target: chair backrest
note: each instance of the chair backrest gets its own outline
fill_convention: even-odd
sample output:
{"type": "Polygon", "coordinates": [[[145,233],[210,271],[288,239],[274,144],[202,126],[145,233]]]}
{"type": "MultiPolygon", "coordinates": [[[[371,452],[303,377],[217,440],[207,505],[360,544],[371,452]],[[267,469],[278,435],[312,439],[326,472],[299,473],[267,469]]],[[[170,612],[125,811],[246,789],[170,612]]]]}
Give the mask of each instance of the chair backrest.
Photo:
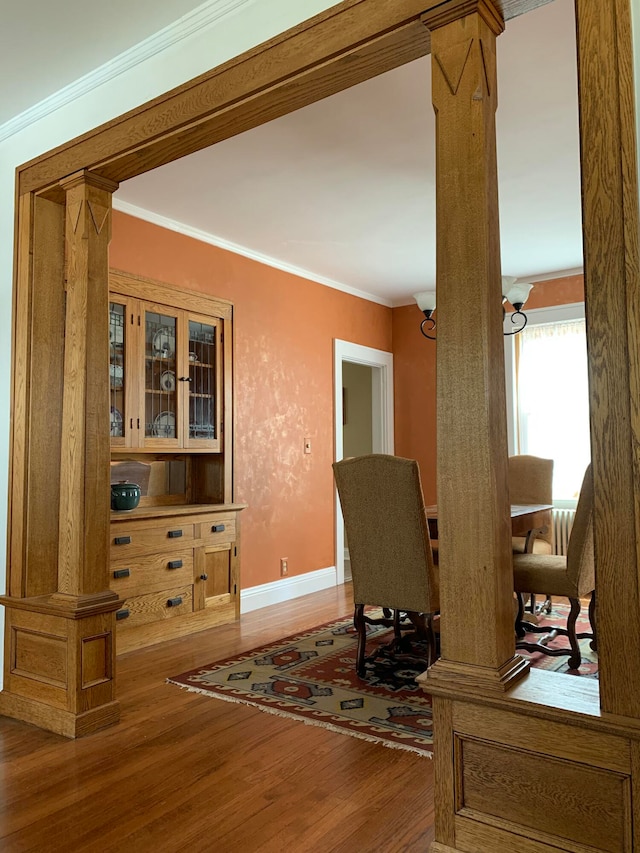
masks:
{"type": "Polygon", "coordinates": [[[416,461],[383,454],[372,454],[343,460],[332,465],[342,508],[349,548],[355,604],[377,605],[396,609],[429,613],[439,609],[437,584],[418,465],[416,461]]]}
{"type": "MultiPolygon", "coordinates": [[[[509,492],[511,504],[552,504],[553,460],[531,455],[517,455],[509,457],[508,464],[509,492]]],[[[541,533],[536,537],[552,544],[553,531],[551,525],[546,533],[541,533]]]]}
{"type": "Polygon", "coordinates": [[[594,500],[592,469],[588,464],[583,480],[573,524],[567,548],[567,574],[569,579],[575,586],[580,597],[586,595],[595,589],[593,526],[594,500]]]}

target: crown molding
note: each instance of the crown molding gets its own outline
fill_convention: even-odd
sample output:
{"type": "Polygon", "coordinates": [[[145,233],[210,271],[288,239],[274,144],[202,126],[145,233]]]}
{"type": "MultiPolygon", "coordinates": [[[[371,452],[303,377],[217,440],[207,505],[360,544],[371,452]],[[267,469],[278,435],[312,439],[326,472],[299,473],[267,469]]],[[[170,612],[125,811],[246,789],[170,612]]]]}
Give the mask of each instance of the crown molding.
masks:
{"type": "Polygon", "coordinates": [[[4,140],[73,101],[206,27],[211,25],[244,6],[253,4],[254,0],[207,0],[203,4],[122,53],[0,125],[0,143],[4,140]]]}
{"type": "Polygon", "coordinates": [[[578,275],[583,275],[584,269],[581,265],[581,267],[559,270],[542,274],[536,274],[525,276],[518,276],[518,281],[537,283],[545,281],[570,277],[578,275]]]}
{"type": "MultiPolygon", "coordinates": [[[[575,268],[563,269],[552,272],[537,274],[517,276],[517,281],[522,282],[529,282],[534,284],[557,279],[561,279],[578,275],[582,275],[584,271],[583,267],[577,267],[575,268]]],[[[403,307],[416,304],[414,299],[398,299],[392,303],[392,307],[403,307]]]]}
{"type": "Polygon", "coordinates": [[[262,264],[320,284],[383,306],[392,308],[392,301],[382,298],[294,265],[290,264],[219,237],[197,228],[185,224],[148,210],[113,197],[113,208],[121,212],[200,241],[248,258],[262,264]]]}

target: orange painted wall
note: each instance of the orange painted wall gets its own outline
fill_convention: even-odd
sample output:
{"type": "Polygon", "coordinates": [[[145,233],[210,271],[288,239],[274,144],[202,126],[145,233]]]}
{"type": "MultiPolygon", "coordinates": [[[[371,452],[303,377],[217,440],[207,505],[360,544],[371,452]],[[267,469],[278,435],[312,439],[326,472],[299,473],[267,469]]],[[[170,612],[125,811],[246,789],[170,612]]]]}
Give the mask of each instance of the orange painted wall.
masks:
{"type": "Polygon", "coordinates": [[[525,311],[536,308],[548,307],[571,303],[584,301],[584,281],[583,274],[535,283],[525,306],[525,311]]]}
{"type": "Polygon", "coordinates": [[[436,345],[421,335],[420,324],[424,316],[417,304],[393,308],[394,393],[395,397],[395,448],[398,455],[418,460],[426,504],[436,503],[436,345]]]}
{"type": "MultiPolygon", "coordinates": [[[[393,337],[395,404],[395,446],[397,455],[418,459],[426,504],[437,502],[436,483],[436,345],[424,338],[420,332],[420,325],[423,315],[416,304],[393,308],[393,337]]],[[[584,282],[582,274],[569,277],[536,283],[530,294],[525,310],[584,301],[584,282]]]]}
{"type": "MultiPolygon", "coordinates": [[[[266,266],[246,258],[115,211],[109,263],[115,268],[231,300],[234,304],[235,341],[235,499],[249,505],[242,515],[242,587],[247,588],[279,579],[279,557],[288,557],[291,576],[334,565],[334,496],[331,465],[334,455],[333,380],[333,339],[338,338],[394,353],[396,454],[419,460],[426,503],[436,502],[436,347],[420,335],[421,312],[415,304],[392,310],[266,266]],[[303,438],[312,438],[312,455],[303,455],[303,438]]],[[[583,276],[579,275],[535,284],[527,303],[528,309],[583,301],[583,276]]]]}
{"type": "Polygon", "coordinates": [[[242,588],[251,587],[279,579],[280,557],[288,557],[290,576],[334,565],[334,495],[331,465],[334,455],[333,374],[333,338],[390,351],[392,342],[392,310],[269,267],[241,256],[115,211],[109,264],[114,268],[231,300],[234,304],[235,374],[235,500],[249,504],[242,514],[242,588]],[[303,454],[303,438],[312,439],[312,454],[303,454]]]}

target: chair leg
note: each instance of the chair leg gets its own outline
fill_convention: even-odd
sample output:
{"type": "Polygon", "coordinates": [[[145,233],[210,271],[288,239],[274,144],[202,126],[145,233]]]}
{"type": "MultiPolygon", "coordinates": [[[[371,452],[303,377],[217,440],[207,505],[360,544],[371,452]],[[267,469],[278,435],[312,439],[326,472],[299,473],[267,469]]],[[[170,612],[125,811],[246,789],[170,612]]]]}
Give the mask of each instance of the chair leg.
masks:
{"type": "Polygon", "coordinates": [[[364,604],[357,604],[355,608],[354,619],[354,623],[358,636],[358,640],[356,662],[356,672],[359,677],[364,677],[365,673],[365,657],[366,635],[366,624],[364,616],[364,604]]]}
{"type": "Polygon", "coordinates": [[[581,654],[578,640],[576,634],[576,621],[581,609],[580,599],[570,598],[571,609],[567,621],[567,634],[572,653],[567,664],[569,669],[578,669],[581,663],[581,654]]]}
{"type": "Polygon", "coordinates": [[[394,636],[396,640],[400,640],[402,637],[402,631],[400,626],[401,618],[401,611],[395,610],[393,613],[394,632],[394,636]]]}
{"type": "Polygon", "coordinates": [[[435,633],[433,627],[433,614],[426,614],[425,621],[427,631],[428,653],[427,667],[430,667],[438,657],[438,655],[435,637],[435,633]]]}
{"type": "MultiPolygon", "coordinates": [[[[411,611],[407,611],[407,615],[411,622],[415,630],[415,639],[427,643],[427,651],[426,668],[429,668],[438,656],[435,634],[433,627],[433,613],[420,613],[411,611]]],[[[414,657],[423,657],[413,652],[410,643],[407,648],[408,653],[414,657]]]]}
{"type": "Polygon", "coordinates": [[[590,647],[593,651],[597,651],[597,631],[596,608],[596,591],[593,589],[591,596],[588,613],[589,615],[589,619],[593,635],[593,638],[590,643],[590,647]]]}
{"type": "Polygon", "coordinates": [[[543,602],[537,606],[536,613],[539,615],[545,613],[550,614],[552,610],[552,600],[550,594],[545,594],[545,598],[543,602]]]}
{"type": "Polygon", "coordinates": [[[526,631],[523,625],[524,613],[524,601],[523,594],[517,591],[518,609],[515,625],[515,633],[518,638],[524,638],[526,631]]]}

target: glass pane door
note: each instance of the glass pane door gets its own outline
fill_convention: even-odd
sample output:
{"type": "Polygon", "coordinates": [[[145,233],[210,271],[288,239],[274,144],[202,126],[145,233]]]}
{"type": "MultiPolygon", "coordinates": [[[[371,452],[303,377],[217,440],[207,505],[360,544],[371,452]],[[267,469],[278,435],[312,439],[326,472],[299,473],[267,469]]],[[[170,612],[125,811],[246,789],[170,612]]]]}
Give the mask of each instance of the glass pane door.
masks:
{"type": "Polygon", "coordinates": [[[145,342],[144,429],[145,443],[174,444],[178,438],[177,397],[177,317],[148,308],[144,313],[145,342]]]}
{"type": "Polygon", "coordinates": [[[110,378],[110,427],[111,445],[125,445],[125,429],[129,413],[126,409],[125,364],[126,353],[125,344],[125,335],[126,305],[122,303],[109,302],[109,322],[110,356],[109,362],[110,378]]]}
{"type": "Polygon", "coordinates": [[[218,407],[219,383],[218,362],[218,328],[215,322],[207,322],[190,318],[188,325],[188,339],[189,379],[188,386],[189,406],[188,441],[191,446],[204,442],[208,443],[219,441],[218,407]]]}

